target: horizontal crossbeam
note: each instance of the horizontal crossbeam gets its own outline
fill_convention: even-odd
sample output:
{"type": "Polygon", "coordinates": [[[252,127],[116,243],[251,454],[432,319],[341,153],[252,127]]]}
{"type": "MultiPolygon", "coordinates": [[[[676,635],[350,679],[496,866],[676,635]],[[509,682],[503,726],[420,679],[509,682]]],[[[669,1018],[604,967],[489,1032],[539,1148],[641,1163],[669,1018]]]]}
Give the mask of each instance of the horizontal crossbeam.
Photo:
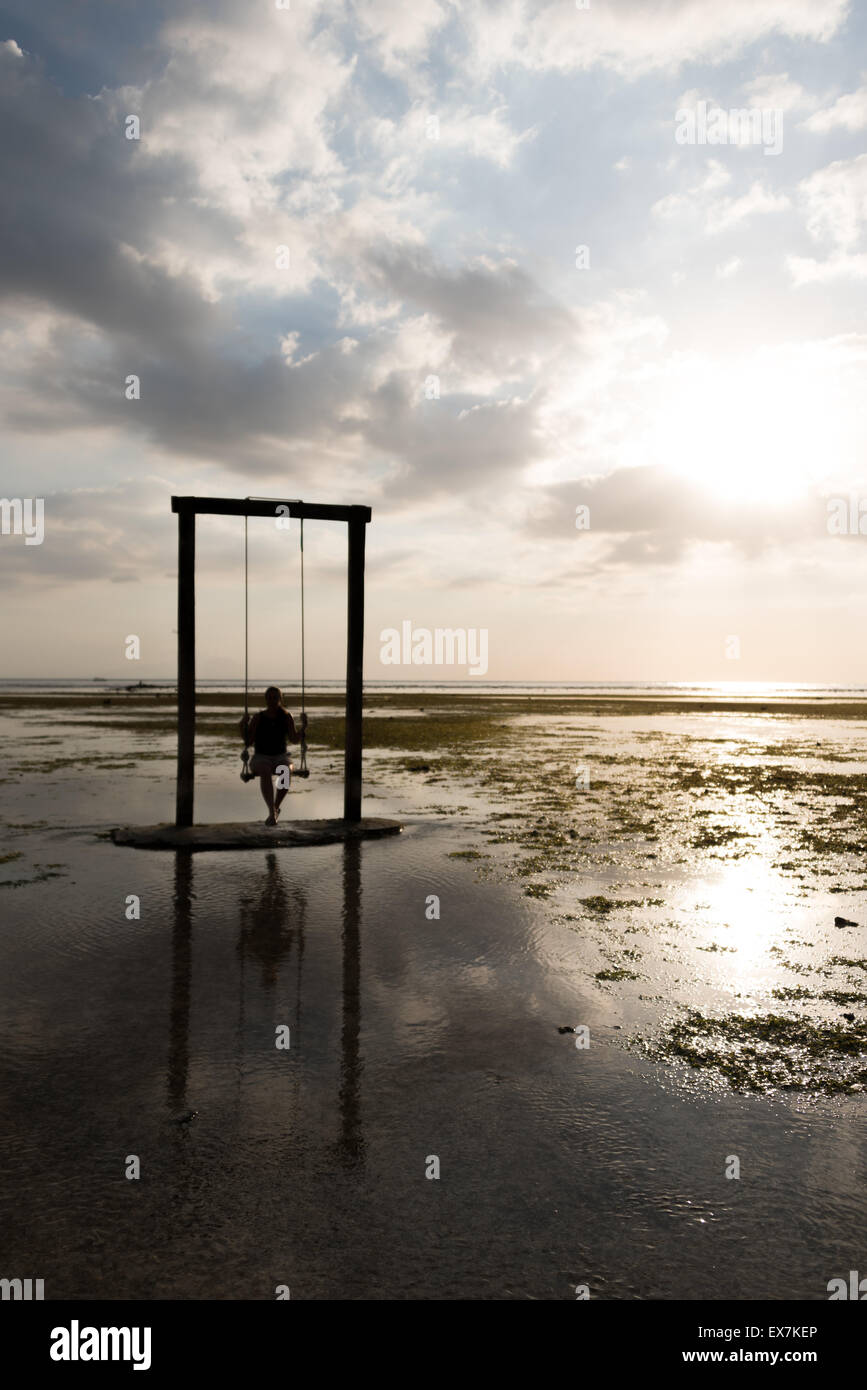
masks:
{"type": "Polygon", "coordinates": [[[301,519],[348,522],[361,519],[366,523],[371,520],[372,508],[363,506],[346,506],[309,503],[294,499],[238,499],[188,496],[184,497],[173,496],[171,500],[172,511],[182,515],[211,514],[247,516],[276,517],[278,506],[289,508],[287,513],[283,511],[280,515],[301,519]]]}

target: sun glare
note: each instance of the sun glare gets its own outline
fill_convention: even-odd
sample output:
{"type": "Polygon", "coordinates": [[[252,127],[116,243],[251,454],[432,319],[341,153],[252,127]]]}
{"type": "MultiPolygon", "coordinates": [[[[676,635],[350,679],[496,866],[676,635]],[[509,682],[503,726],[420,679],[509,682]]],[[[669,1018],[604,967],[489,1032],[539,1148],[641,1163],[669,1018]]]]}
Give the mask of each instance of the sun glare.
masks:
{"type": "Polygon", "coordinates": [[[825,359],[822,372],[808,357],[793,360],[785,353],[763,352],[742,362],[690,363],[670,377],[660,397],[651,434],[654,461],[704,487],[713,496],[730,501],[789,504],[823,483],[831,471],[839,476],[855,453],[855,431],[850,402],[839,398],[839,387],[831,380],[830,363],[825,359]]]}

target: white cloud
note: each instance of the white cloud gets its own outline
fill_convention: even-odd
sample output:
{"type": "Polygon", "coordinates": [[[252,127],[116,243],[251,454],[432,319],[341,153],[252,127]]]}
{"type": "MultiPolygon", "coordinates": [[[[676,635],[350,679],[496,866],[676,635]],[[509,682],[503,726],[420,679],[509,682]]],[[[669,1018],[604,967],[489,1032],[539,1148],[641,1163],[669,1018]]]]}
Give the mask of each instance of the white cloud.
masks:
{"type": "Polygon", "coordinates": [[[799,107],[809,102],[809,96],[801,85],[789,77],[788,73],[768,74],[755,78],[744,84],[742,88],[751,106],[786,111],[799,107]]]}
{"type": "Polygon", "coordinates": [[[383,163],[387,185],[396,192],[402,192],[410,187],[422,168],[434,167],[445,158],[451,160],[455,154],[484,159],[502,169],[508,168],[522,145],[533,139],[537,132],[535,127],[516,132],[507,119],[508,107],[494,98],[488,110],[475,109],[464,103],[440,103],[433,107],[417,102],[401,120],[377,116],[360,125],[358,135],[360,144],[383,163]]]}
{"type": "MultiPolygon", "coordinates": [[[[721,162],[715,159],[707,159],[705,176],[690,187],[686,192],[669,194],[653,203],[650,210],[653,215],[664,219],[689,216],[703,203],[707,201],[705,196],[728,184],[731,180],[731,174],[721,162]]],[[[681,166],[677,160],[672,167],[678,170],[681,166]]]]}
{"type": "Polygon", "coordinates": [[[425,4],[414,4],[401,0],[377,0],[377,4],[362,4],[355,9],[353,17],[358,25],[362,36],[371,38],[385,70],[391,73],[402,74],[414,70],[419,59],[423,57],[433,37],[448,18],[448,11],[433,0],[425,0],[425,4]]]}
{"type": "Polygon", "coordinates": [[[716,234],[726,230],[756,215],[778,212],[787,209],[790,205],[790,200],[785,193],[775,194],[764,188],[760,182],[756,181],[751,186],[748,192],[740,197],[719,200],[707,207],[705,225],[708,234],[716,234]]]}
{"type": "Polygon", "coordinates": [[[786,258],[786,266],[796,286],[815,283],[828,283],[849,279],[867,279],[867,254],[863,253],[855,255],[837,254],[822,262],[813,258],[791,255],[786,258]]]}
{"type": "Polygon", "coordinates": [[[857,91],[840,96],[832,106],[815,112],[802,123],[803,128],[811,132],[826,133],[836,128],[842,128],[852,131],[864,129],[867,124],[867,85],[862,85],[857,91]]]}
{"type": "Polygon", "coordinates": [[[612,0],[580,10],[563,0],[546,3],[492,0],[467,6],[462,16],[473,37],[472,69],[486,73],[514,63],[532,70],[574,71],[602,65],[629,77],[660,69],[676,69],[689,62],[726,63],[750,45],[774,35],[785,35],[797,40],[827,41],[838,31],[848,11],[848,0],[827,0],[820,6],[812,0],[729,0],[724,4],[710,4],[705,0],[671,0],[662,10],[641,0],[612,0]]]}
{"type": "Polygon", "coordinates": [[[797,186],[809,234],[817,241],[837,250],[852,252],[862,235],[867,219],[867,153],[853,159],[836,161],[806,178],[797,186]]]}
{"type": "Polygon", "coordinates": [[[281,192],[275,181],[284,170],[312,174],[321,179],[340,174],[343,166],[330,145],[326,108],[344,89],[354,69],[326,31],[316,33],[314,12],[278,10],[265,6],[252,18],[246,9],[227,19],[198,17],[171,21],[161,35],[171,57],[159,76],[137,88],[125,88],[101,98],[119,120],[128,111],[142,116],[141,150],[147,157],[170,156],[194,163],[201,194],[235,216],[255,216],[276,206],[281,192]]]}
{"type": "Polygon", "coordinates": [[[739,197],[716,198],[711,195],[731,180],[730,172],[716,160],[709,160],[705,176],[685,191],[667,195],[652,205],[651,213],[662,220],[701,221],[708,235],[716,235],[756,215],[782,211],[791,205],[787,194],[770,192],[759,180],[754,181],[747,192],[739,197]]]}

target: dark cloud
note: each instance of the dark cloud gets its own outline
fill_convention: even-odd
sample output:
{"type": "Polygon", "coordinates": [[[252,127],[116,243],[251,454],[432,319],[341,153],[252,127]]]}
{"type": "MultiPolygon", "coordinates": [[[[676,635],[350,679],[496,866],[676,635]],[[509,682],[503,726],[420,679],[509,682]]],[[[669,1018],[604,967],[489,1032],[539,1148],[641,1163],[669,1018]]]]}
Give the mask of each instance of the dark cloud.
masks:
{"type": "MultiPolygon", "coordinates": [[[[102,102],[83,97],[69,100],[46,76],[40,62],[0,46],[0,117],[4,130],[0,161],[4,196],[0,213],[0,295],[7,299],[30,299],[48,304],[125,340],[178,355],[198,339],[213,337],[221,316],[203,296],[200,285],[190,276],[173,276],[143,258],[154,251],[164,230],[165,205],[178,198],[191,198],[196,190],[195,170],[177,157],[145,158],[138,141],[124,139],[121,113],[102,102]]],[[[202,208],[195,214],[195,234],[211,241],[229,239],[240,230],[225,214],[202,208]]]]}
{"type": "Polygon", "coordinates": [[[499,265],[480,263],[449,270],[438,265],[429,249],[413,245],[388,245],[369,248],[364,259],[373,285],[382,292],[435,315],[445,328],[457,335],[460,347],[482,346],[490,356],[505,352],[520,358],[540,349],[549,354],[558,343],[577,337],[577,324],[571,312],[543,293],[526,271],[509,261],[499,265]]]}
{"type": "Polygon", "coordinates": [[[3,0],[3,39],[14,38],[25,52],[39,54],[52,78],[68,94],[98,93],[104,86],[117,85],[119,73],[125,82],[135,82],[150,74],[162,55],[159,31],[166,18],[177,10],[177,0],[150,0],[146,6],[135,0],[88,0],[86,5],[65,0],[41,0],[37,6],[30,0],[3,0]]]}
{"type": "Polygon", "coordinates": [[[156,488],[132,481],[109,488],[87,488],[49,494],[44,498],[44,538],[41,545],[25,546],[20,537],[0,537],[0,583],[4,588],[52,586],[62,582],[109,581],[119,583],[135,583],[165,572],[175,561],[175,529],[167,497],[164,516],[154,509],[156,488]]]}
{"type": "Polygon", "coordinates": [[[598,567],[626,565],[645,566],[677,562],[693,542],[731,543],[746,555],[756,555],[769,547],[828,537],[826,501],[816,493],[795,500],[737,501],[717,499],[700,484],[656,466],[617,469],[605,476],[587,476],[542,487],[529,496],[523,531],[537,540],[558,541],[575,539],[576,507],[588,506],[591,521],[587,536],[609,538],[611,543],[597,560],[598,567]]]}
{"type": "MultiPolygon", "coordinates": [[[[181,495],[194,489],[166,485],[163,481],[130,478],[107,487],[80,488],[49,493],[44,496],[44,538],[41,545],[25,546],[23,536],[0,536],[0,586],[6,591],[84,582],[138,583],[156,580],[176,581],[177,518],[170,508],[171,493],[181,495]]],[[[228,577],[240,586],[243,582],[243,520],[205,516],[197,523],[196,566],[198,578],[213,581],[228,577]]],[[[298,551],[298,525],[278,535],[264,518],[251,522],[251,571],[254,583],[261,583],[264,576],[280,574],[287,583],[293,583],[298,551]],[[288,546],[291,561],[285,570],[288,546]]],[[[335,585],[341,592],[346,582],[345,527],[328,522],[321,530],[332,530],[339,536],[336,550],[318,528],[316,538],[304,537],[308,576],[316,590],[335,585]]],[[[393,545],[379,529],[370,535],[369,554],[375,561],[375,581],[381,584],[389,579],[406,580],[418,563],[418,549],[393,545]]],[[[215,492],[197,486],[195,491],[215,492]]]]}
{"type": "MultiPolygon", "coordinates": [[[[47,77],[39,61],[0,49],[3,78],[0,112],[8,136],[0,152],[0,176],[7,192],[0,215],[0,295],[15,306],[49,306],[62,317],[28,361],[10,364],[8,422],[22,432],[105,426],[142,433],[169,452],[217,461],[290,486],[318,451],[322,482],[343,474],[340,462],[361,450],[390,469],[389,504],[513,475],[536,456],[535,419],[540,393],[521,401],[469,394],[425,402],[422,379],[438,366],[396,367],[382,379],[381,358],[393,350],[393,328],[365,330],[353,352],[339,345],[345,331],[334,324],[333,341],[298,366],[289,367],[274,336],[259,341],[257,357],[248,355],[256,327],[244,322],[236,302],[213,303],[192,272],[171,274],[151,257],[181,224],[205,257],[213,247],[232,248],[241,228],[231,217],[203,204],[194,167],[176,156],[150,157],[133,141],[124,140],[118,112],[105,102],[66,97],[47,77]],[[127,401],[123,384],[130,373],[141,378],[141,400],[127,401]]],[[[453,340],[452,369],[497,371],[574,335],[575,326],[568,312],[544,297],[527,273],[508,263],[450,270],[416,247],[384,243],[363,248],[357,263],[363,293],[384,293],[428,314],[453,340]]],[[[285,333],[294,330],[290,308],[286,310],[285,333]]]]}

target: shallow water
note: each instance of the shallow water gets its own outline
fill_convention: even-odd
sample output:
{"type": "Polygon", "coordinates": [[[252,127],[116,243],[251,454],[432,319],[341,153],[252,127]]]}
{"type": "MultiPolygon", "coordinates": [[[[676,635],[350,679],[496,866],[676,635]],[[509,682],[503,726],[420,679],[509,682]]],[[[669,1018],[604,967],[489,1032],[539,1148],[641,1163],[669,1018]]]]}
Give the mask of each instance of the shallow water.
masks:
{"type": "MultiPolygon", "coordinates": [[[[649,1006],[638,994],[661,993],[663,1010],[694,989],[660,976],[637,984],[600,985],[593,979],[607,929],[587,917],[564,923],[559,899],[535,900],[508,876],[512,846],[488,846],[484,794],[385,773],[384,758],[372,759],[371,813],[403,815],[407,827],[399,839],[311,849],[189,855],[119,849],[96,835],[118,819],[148,822],[171,816],[171,762],[146,761],[135,771],[72,768],[0,786],[6,862],[0,907],[0,1049],[3,1061],[0,1206],[6,1272],[45,1278],[47,1297],[273,1298],[276,1284],[289,1284],[292,1298],[571,1298],[579,1282],[602,1298],[826,1298],[827,1280],[863,1265],[865,1138],[862,1098],[742,1096],[689,1071],[624,1049],[621,1038],[649,1006]],[[473,846],[493,855],[492,864],[448,857],[473,846]],[[557,1027],[589,1025],[587,1051],[557,1027]],[[123,1176],[129,1154],[142,1161],[139,1181],[123,1176]],[[140,897],[141,920],[124,917],[130,894],[140,897]],[[741,1179],[724,1177],[729,1155],[740,1157],[741,1179]],[[275,1028],[290,1028],[289,1050],[275,1048],[275,1028]],[[426,899],[440,897],[440,920],[426,918],[426,899]],[[432,1154],[442,1165],[439,1181],[424,1177],[432,1154]]],[[[771,945],[791,928],[798,905],[768,890],[747,931],[732,884],[766,858],[712,864],[710,854],[645,875],[648,897],[669,893],[665,915],[694,914],[695,950],[730,917],[745,990],[757,989],[771,945]],[[766,936],[755,934],[776,903],[766,936]]],[[[250,816],[257,793],[238,782],[235,763],[215,753],[202,759],[197,816],[203,820],[250,816]]],[[[312,778],[289,796],[292,816],[334,815],[341,793],[337,756],[322,752],[312,778]]],[[[601,882],[623,881],[622,898],[637,897],[621,863],[586,867],[571,892],[590,897],[601,882]]],[[[710,989],[728,997],[733,955],[703,955],[710,989]]],[[[120,733],[106,735],[103,752],[171,752],[152,738],[133,744],[120,733]]],[[[629,909],[619,928],[650,924],[657,909],[629,909]]],[[[595,721],[593,739],[610,748],[611,731],[595,721]]],[[[743,879],[743,899],[763,885],[743,879]]]]}

